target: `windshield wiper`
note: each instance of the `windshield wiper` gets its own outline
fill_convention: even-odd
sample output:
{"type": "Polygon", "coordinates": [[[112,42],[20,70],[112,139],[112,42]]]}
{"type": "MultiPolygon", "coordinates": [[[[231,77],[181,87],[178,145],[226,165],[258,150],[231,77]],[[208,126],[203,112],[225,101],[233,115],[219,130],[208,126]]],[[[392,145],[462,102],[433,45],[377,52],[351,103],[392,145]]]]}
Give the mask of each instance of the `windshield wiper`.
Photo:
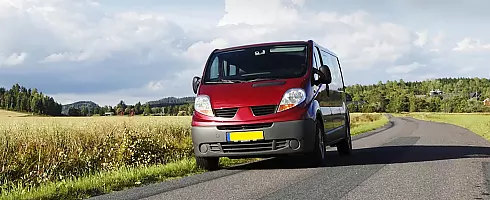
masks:
{"type": "Polygon", "coordinates": [[[271,80],[280,80],[280,78],[258,78],[249,80],[245,81],[247,82],[254,82],[258,81],[271,80]]]}
{"type": "Polygon", "coordinates": [[[245,82],[245,81],[233,79],[219,79],[215,81],[208,81],[205,83],[214,83],[218,84],[223,83],[240,83],[245,82]]]}

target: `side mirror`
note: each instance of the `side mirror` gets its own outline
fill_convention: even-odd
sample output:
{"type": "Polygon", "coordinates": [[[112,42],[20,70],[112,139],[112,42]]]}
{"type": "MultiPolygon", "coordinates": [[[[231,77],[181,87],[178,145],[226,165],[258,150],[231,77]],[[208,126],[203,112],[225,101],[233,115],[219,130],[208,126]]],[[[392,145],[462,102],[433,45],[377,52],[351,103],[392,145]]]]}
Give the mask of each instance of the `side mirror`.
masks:
{"type": "Polygon", "coordinates": [[[193,78],[192,83],[193,91],[196,95],[200,84],[201,78],[196,76],[194,77],[193,78]]]}
{"type": "Polygon", "coordinates": [[[319,70],[316,70],[315,68],[315,74],[316,72],[319,76],[318,80],[316,80],[316,84],[327,84],[327,85],[331,83],[332,79],[331,77],[331,73],[329,69],[326,65],[324,65],[320,67],[319,70]]]}

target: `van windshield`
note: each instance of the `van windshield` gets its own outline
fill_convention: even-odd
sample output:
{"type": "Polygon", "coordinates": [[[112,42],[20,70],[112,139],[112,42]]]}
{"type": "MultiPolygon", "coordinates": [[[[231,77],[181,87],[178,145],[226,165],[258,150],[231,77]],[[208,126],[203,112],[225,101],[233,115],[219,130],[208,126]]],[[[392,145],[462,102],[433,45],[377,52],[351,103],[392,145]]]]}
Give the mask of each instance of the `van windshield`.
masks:
{"type": "Polygon", "coordinates": [[[238,82],[274,79],[296,78],[304,75],[307,70],[307,45],[282,45],[280,46],[268,46],[252,47],[243,49],[217,53],[213,55],[205,71],[204,83],[234,83],[238,82]]]}

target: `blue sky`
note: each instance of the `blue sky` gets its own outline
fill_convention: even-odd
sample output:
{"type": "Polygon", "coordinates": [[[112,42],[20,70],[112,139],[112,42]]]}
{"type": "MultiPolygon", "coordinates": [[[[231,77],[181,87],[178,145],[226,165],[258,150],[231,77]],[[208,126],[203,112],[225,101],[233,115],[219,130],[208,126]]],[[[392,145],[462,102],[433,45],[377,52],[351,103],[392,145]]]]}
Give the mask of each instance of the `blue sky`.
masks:
{"type": "Polygon", "coordinates": [[[155,0],[0,0],[0,86],[9,87],[16,83],[29,87],[35,87],[64,104],[82,100],[91,100],[102,105],[114,105],[120,100],[132,103],[159,99],[168,96],[192,96],[191,80],[194,75],[200,75],[206,58],[212,49],[236,45],[272,41],[313,39],[339,54],[347,84],[368,84],[397,79],[420,80],[441,77],[490,77],[490,71],[486,65],[490,60],[490,27],[486,25],[490,19],[490,15],[487,11],[490,1],[480,0],[457,1],[453,0],[380,0],[376,1],[354,0],[348,2],[329,0],[243,0],[181,0],[177,1],[155,0]]]}

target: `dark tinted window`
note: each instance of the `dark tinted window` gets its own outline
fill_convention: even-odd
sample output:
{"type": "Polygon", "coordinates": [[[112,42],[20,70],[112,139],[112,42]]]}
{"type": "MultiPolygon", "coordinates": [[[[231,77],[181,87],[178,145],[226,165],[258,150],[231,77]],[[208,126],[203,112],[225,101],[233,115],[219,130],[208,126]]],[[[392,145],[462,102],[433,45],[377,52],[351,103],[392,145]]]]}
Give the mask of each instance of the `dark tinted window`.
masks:
{"type": "Polygon", "coordinates": [[[306,72],[307,54],[307,50],[306,45],[288,45],[286,46],[274,46],[256,47],[233,51],[218,53],[212,56],[211,61],[207,67],[204,79],[205,82],[225,80],[250,80],[260,78],[294,78],[303,76],[306,72]]]}

